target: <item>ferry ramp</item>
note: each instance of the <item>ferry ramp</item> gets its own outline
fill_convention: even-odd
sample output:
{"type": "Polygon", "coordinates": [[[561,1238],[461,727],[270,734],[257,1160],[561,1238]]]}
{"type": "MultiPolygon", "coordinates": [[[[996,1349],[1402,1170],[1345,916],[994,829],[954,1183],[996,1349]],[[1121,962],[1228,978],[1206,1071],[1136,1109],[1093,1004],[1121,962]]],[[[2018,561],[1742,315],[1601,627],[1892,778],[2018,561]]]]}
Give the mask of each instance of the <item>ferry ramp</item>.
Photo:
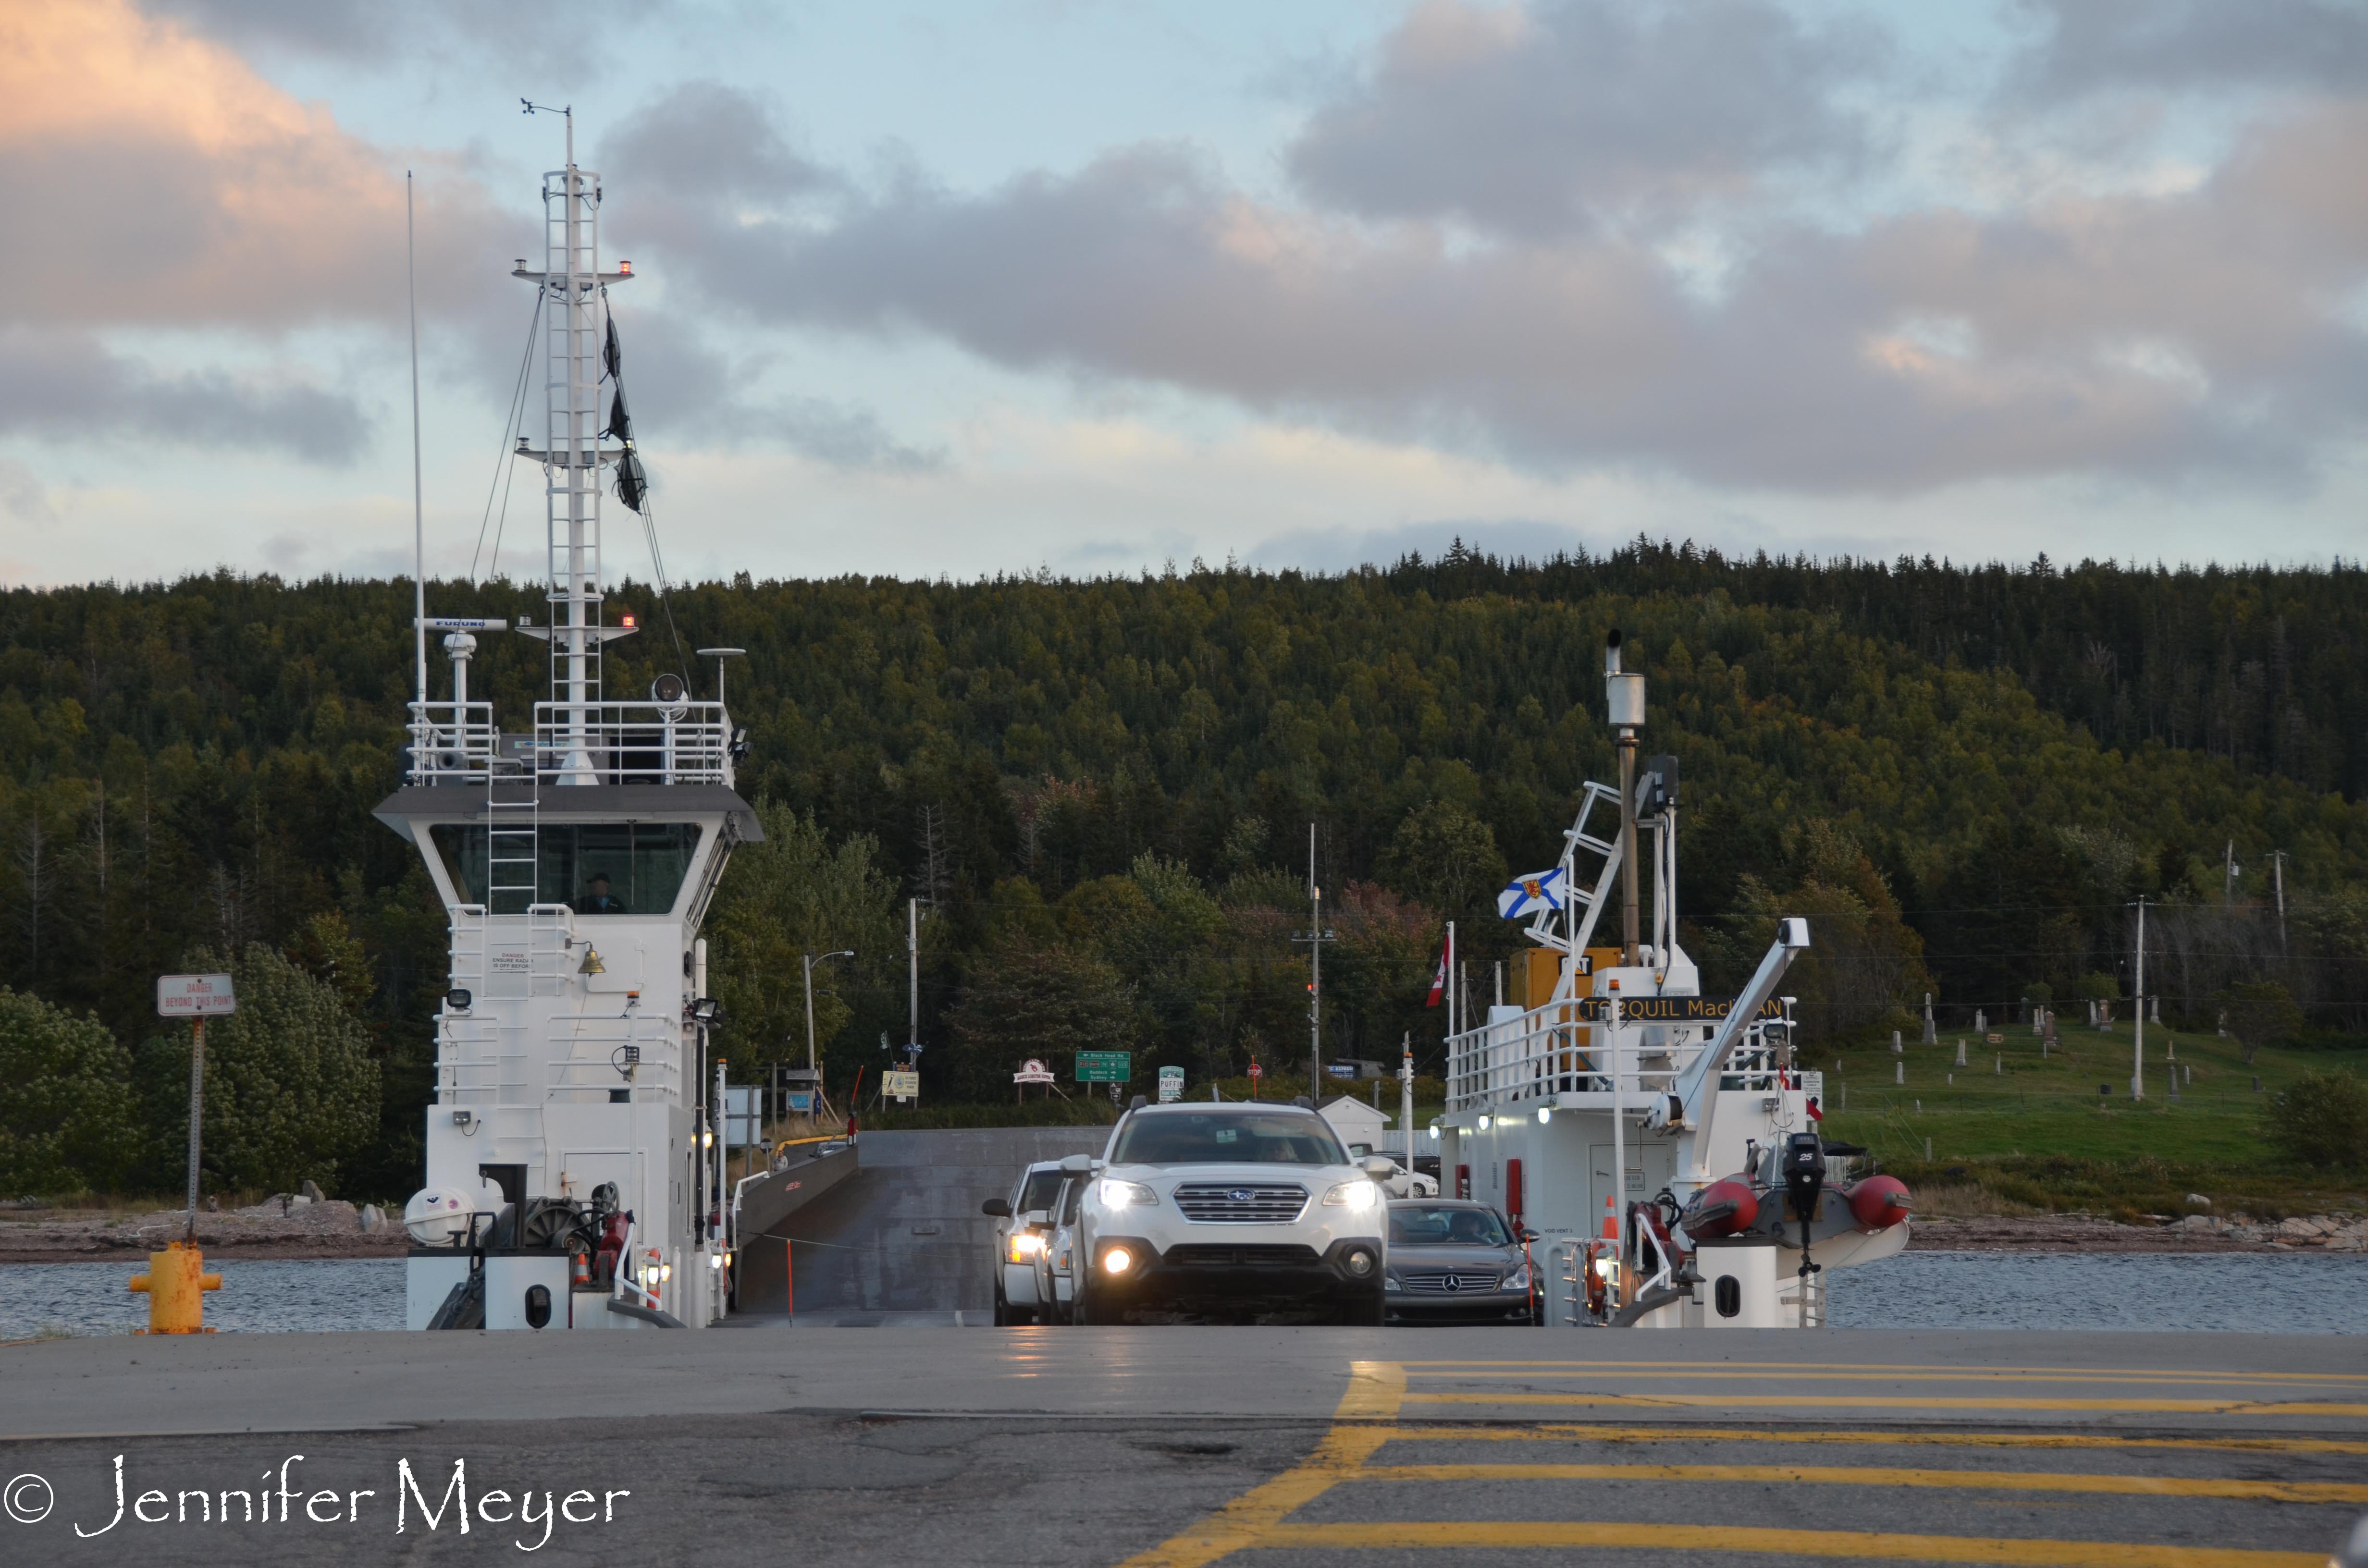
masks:
{"type": "Polygon", "coordinates": [[[862,1132],[859,1170],[774,1227],[772,1234],[745,1239],[740,1313],[729,1322],[741,1327],[784,1326],[788,1290],[792,1289],[798,1326],[915,1326],[990,1322],[995,1288],[990,1255],[995,1221],[980,1212],[985,1199],[1008,1195],[1018,1172],[1030,1163],[1101,1151],[1108,1128],[1075,1127],[862,1132]]]}

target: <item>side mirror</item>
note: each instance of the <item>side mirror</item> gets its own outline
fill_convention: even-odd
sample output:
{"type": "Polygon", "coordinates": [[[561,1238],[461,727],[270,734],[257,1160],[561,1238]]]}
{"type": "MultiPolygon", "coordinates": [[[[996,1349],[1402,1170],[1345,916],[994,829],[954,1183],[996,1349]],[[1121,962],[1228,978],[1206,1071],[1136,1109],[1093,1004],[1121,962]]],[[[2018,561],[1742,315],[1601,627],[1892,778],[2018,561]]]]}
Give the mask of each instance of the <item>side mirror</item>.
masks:
{"type": "Polygon", "coordinates": [[[1038,1210],[1029,1211],[1021,1217],[1020,1223],[1029,1229],[1049,1229],[1053,1223],[1051,1210],[1038,1210]]]}
{"type": "Polygon", "coordinates": [[[1010,1218],[1013,1211],[1008,1199],[996,1198],[985,1201],[981,1206],[982,1213],[990,1217],[1002,1218],[1010,1218]]]}
{"type": "Polygon", "coordinates": [[[1368,1156],[1361,1163],[1360,1168],[1367,1176],[1377,1181],[1384,1181],[1397,1175],[1397,1167],[1392,1160],[1378,1156],[1368,1156]]]}
{"type": "Polygon", "coordinates": [[[1092,1156],[1085,1154],[1074,1154],[1063,1158],[1058,1168],[1065,1175],[1079,1176],[1090,1174],[1097,1163],[1092,1156]]]}

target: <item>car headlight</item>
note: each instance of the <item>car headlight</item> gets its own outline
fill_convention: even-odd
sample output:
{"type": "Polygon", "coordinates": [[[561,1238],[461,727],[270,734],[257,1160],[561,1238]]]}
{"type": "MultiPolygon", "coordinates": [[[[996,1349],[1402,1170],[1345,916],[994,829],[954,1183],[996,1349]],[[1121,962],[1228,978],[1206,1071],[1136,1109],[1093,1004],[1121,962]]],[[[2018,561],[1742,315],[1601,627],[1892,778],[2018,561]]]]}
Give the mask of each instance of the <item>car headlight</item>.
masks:
{"type": "Polygon", "coordinates": [[[1524,1264],[1505,1278],[1499,1289],[1506,1292],[1528,1292],[1531,1282],[1530,1267],[1524,1264]]]}
{"type": "Polygon", "coordinates": [[[1362,1212],[1372,1209],[1378,1200],[1379,1193],[1375,1183],[1366,1178],[1338,1184],[1327,1192],[1322,1201],[1325,1206],[1342,1206],[1353,1212],[1362,1212]]]}
{"type": "Polygon", "coordinates": [[[1157,1193],[1144,1184],[1104,1177],[1098,1185],[1098,1197],[1105,1207],[1119,1208],[1133,1206],[1156,1206],[1158,1201],[1157,1193]]]}
{"type": "Polygon", "coordinates": [[[1012,1264],[1029,1263],[1044,1246],[1043,1239],[1034,1232],[1014,1232],[1008,1239],[1007,1260],[1012,1264]]]}
{"type": "Polygon", "coordinates": [[[1385,1290],[1395,1293],[1403,1293],[1403,1287],[1397,1277],[1392,1273],[1384,1277],[1385,1290]]]}

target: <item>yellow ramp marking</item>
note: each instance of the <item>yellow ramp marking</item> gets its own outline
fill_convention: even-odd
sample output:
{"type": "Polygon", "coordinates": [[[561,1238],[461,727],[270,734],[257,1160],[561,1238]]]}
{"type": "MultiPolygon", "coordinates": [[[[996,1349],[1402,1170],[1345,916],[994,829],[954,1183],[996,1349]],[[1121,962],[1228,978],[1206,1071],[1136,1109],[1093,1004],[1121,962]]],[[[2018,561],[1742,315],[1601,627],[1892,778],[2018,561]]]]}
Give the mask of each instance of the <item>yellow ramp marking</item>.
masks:
{"type": "Polygon", "coordinates": [[[1404,1369],[1395,1363],[1359,1361],[1351,1364],[1349,1383],[1335,1414],[1336,1423],[1304,1461],[1248,1491],[1167,1541],[1124,1561],[1118,1568],[1201,1568],[1235,1551],[1258,1546],[1285,1517],[1351,1476],[1389,1437],[1404,1390],[1404,1369]]]}
{"type": "MultiPolygon", "coordinates": [[[[2347,1383],[2355,1380],[2333,1375],[2322,1378],[2260,1377],[2249,1374],[2180,1373],[1992,1371],[1931,1369],[1911,1370],[1719,1369],[1691,1371],[1666,1369],[1571,1369],[1539,1368],[1502,1373],[1503,1377],[1534,1380],[1562,1379],[1656,1380],[1714,1378],[1739,1381],[1783,1380],[1825,1382],[1846,1381],[1904,1381],[2041,1382],[2090,1384],[2157,1384],[2284,1387],[2347,1383]]],[[[1493,1381],[1482,1371],[1415,1371],[1409,1377],[1468,1382],[1493,1381]]]]}
{"type": "Polygon", "coordinates": [[[1520,1427],[1484,1426],[1398,1426],[1391,1433],[1392,1440],[1668,1442],[1769,1442],[1797,1444],[2023,1448],[2039,1449],[2143,1449],[2368,1455],[2368,1442],[2283,1437],[2169,1438],[2055,1433],[1910,1433],[1723,1428],[1701,1426],[1638,1427],[1556,1422],[1520,1427]]]}
{"type": "Polygon", "coordinates": [[[1547,1405],[1609,1405],[1646,1408],[1697,1407],[1832,1408],[2070,1411],[2142,1414],[2205,1414],[2289,1416],[2368,1416],[2368,1404],[2324,1403],[2137,1399],[2058,1399],[1946,1396],[1832,1395],[1612,1394],[1575,1392],[1570,1393],[1491,1392],[1406,1393],[1406,1404],[1547,1405]]]}
{"type": "Polygon", "coordinates": [[[1949,1469],[1803,1466],[1780,1463],[1748,1465],[1689,1464],[1369,1464],[1355,1474],[1355,1481],[1395,1482],[1485,1480],[1535,1481],[1727,1481],[1742,1483],[1789,1482],[1848,1485],[2185,1496],[2312,1504],[2368,1504],[2368,1484],[2260,1481],[1949,1469]]]}
{"type": "MultiPolygon", "coordinates": [[[[1621,1358],[1614,1362],[1401,1362],[1408,1376],[1451,1376],[1434,1371],[1413,1371],[1417,1367],[1463,1367],[1479,1371],[1528,1369],[1531,1367],[1568,1367],[1578,1371],[1619,1371],[1629,1367],[1656,1367],[1659,1369],[1685,1369],[1689,1366],[1699,1371],[1982,1371],[1982,1367],[1937,1367],[1933,1364],[1896,1364],[1892,1362],[1634,1362],[1621,1358]]],[[[2368,1383],[2368,1375],[2356,1371],[2212,1371],[2212,1376],[2300,1383],[2368,1383]]],[[[2073,1367],[1997,1367],[1996,1373],[2047,1379],[2073,1379],[2087,1375],[2073,1367]]],[[[2112,1376],[2185,1376],[2184,1372],[2161,1367],[2092,1367],[2088,1370],[2112,1376]]]]}
{"type": "Polygon", "coordinates": [[[1272,1525],[1256,1543],[1265,1549],[1382,1549],[1431,1547],[1467,1551],[1484,1549],[1612,1549],[1780,1553],[1842,1559],[1882,1559],[2030,1568],[2126,1568],[2140,1562],[2149,1568],[2326,1568],[2326,1553],[2036,1539],[1958,1537],[1894,1533],[1623,1523],[1544,1522],[1417,1523],[1272,1525]]]}

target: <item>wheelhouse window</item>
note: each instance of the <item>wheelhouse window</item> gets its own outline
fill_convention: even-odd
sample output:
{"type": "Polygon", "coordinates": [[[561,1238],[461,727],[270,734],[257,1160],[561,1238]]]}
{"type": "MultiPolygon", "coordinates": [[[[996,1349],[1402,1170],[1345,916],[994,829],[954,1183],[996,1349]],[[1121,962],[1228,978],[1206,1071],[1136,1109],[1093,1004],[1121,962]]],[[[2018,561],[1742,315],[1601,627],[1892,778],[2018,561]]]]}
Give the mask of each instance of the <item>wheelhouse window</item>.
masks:
{"type": "Polygon", "coordinates": [[[533,895],[526,893],[523,858],[507,864],[509,834],[496,835],[489,867],[489,832],[484,824],[434,824],[429,835],[451,876],[461,903],[484,903],[496,915],[526,914],[529,903],[564,903],[580,915],[670,914],[696,853],[700,830],[695,824],[543,824],[537,829],[533,895]]]}

